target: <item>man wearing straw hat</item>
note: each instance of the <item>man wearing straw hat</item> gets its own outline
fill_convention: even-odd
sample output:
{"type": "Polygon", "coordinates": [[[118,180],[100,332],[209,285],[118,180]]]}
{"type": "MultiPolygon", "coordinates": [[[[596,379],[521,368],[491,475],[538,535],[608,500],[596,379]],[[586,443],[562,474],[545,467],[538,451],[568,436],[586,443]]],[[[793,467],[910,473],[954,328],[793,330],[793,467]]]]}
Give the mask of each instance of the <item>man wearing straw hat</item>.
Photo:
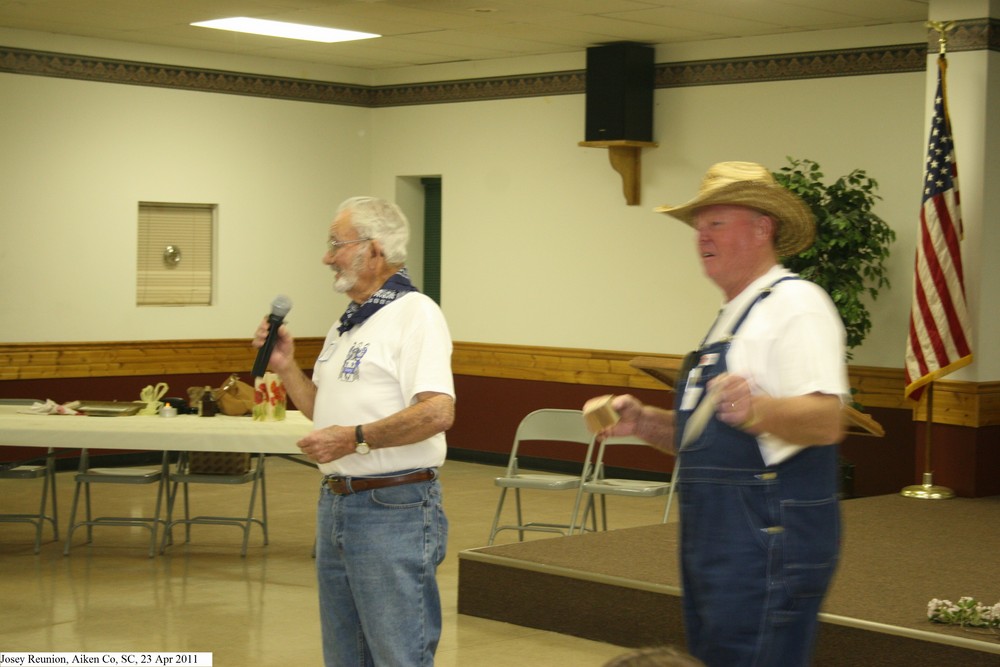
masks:
{"type": "MultiPolygon", "coordinates": [[[[801,252],[814,242],[815,221],[805,202],[777,183],[765,166],[745,162],[723,162],[710,167],[695,198],[683,205],[656,209],[692,226],[704,272],[724,293],[722,309],[697,350],[689,355],[677,380],[675,410],[647,406],[628,394],[609,401],[619,420],[601,435],[635,435],[678,457],[681,528],[681,561],[686,633],[690,652],[711,667],[796,667],[810,664],[821,602],[831,580],[840,550],[836,444],[843,438],[842,403],[849,393],[845,362],[845,332],[838,314],[827,293],[782,267],[778,258],[801,252]]],[[[600,398],[585,405],[588,412],[600,398]]]]}

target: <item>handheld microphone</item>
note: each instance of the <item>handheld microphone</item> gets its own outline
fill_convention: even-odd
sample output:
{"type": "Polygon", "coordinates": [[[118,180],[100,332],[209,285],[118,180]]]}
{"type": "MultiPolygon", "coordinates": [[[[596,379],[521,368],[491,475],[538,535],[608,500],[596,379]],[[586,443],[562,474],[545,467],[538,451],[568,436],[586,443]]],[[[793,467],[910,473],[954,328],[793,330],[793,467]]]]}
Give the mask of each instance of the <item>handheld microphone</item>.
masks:
{"type": "Polygon", "coordinates": [[[270,324],[270,328],[264,343],[258,351],[252,372],[253,377],[263,377],[278,337],[278,331],[285,317],[292,307],[292,301],[287,296],[278,295],[271,304],[271,312],[267,319],[270,324]]]}

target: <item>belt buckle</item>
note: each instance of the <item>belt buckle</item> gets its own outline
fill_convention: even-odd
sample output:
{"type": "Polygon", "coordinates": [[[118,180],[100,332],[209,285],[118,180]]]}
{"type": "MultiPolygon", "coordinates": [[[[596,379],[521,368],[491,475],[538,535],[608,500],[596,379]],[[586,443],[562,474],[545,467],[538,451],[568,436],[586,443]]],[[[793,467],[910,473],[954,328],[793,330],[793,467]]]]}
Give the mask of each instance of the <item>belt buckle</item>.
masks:
{"type": "Polygon", "coordinates": [[[335,476],[330,476],[325,479],[326,485],[331,492],[337,495],[348,495],[352,493],[347,477],[335,476]]]}

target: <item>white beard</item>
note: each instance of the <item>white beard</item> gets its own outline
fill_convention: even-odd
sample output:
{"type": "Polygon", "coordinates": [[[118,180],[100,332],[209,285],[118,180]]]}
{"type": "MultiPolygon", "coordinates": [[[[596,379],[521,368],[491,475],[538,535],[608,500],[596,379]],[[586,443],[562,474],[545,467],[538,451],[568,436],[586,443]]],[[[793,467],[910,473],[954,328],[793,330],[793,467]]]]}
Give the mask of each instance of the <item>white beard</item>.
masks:
{"type": "Polygon", "coordinates": [[[345,293],[353,288],[357,281],[357,275],[353,272],[347,272],[345,271],[336,278],[333,284],[334,290],[339,293],[345,293]]]}
{"type": "Polygon", "coordinates": [[[358,275],[364,260],[363,256],[360,253],[355,255],[350,266],[345,268],[339,272],[335,279],[333,286],[334,290],[340,293],[346,293],[355,287],[358,279],[358,275]]]}

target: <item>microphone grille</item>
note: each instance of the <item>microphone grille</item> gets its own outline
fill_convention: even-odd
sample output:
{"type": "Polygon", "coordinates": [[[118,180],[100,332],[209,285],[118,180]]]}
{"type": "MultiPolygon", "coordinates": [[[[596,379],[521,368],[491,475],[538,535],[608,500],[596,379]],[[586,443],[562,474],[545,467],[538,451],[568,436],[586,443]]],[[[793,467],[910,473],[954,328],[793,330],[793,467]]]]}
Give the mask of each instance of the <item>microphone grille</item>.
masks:
{"type": "Polygon", "coordinates": [[[273,315],[283,318],[292,309],[292,302],[290,298],[284,295],[277,295],[271,304],[272,308],[271,311],[273,315]]]}

